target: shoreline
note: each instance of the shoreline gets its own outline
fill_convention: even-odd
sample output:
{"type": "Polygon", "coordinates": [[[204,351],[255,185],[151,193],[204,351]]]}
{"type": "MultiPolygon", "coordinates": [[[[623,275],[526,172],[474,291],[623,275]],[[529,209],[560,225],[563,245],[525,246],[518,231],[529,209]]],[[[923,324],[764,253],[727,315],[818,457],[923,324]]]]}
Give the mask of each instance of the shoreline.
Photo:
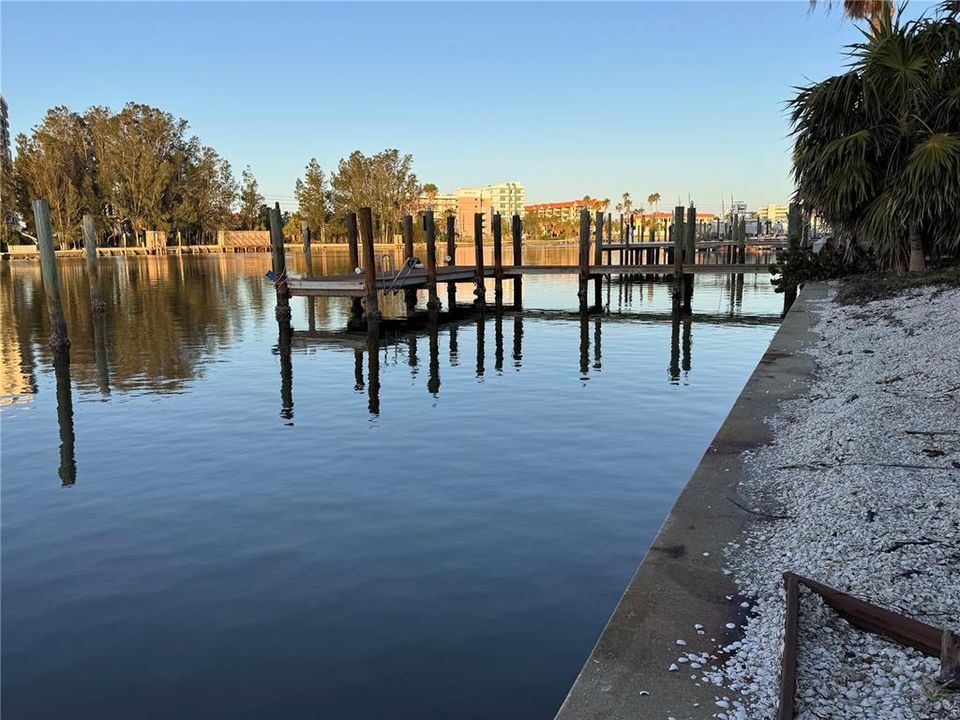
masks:
{"type": "MultiPolygon", "coordinates": [[[[960,387],[960,292],[949,278],[946,284],[910,287],[876,299],[859,299],[856,285],[840,301],[837,282],[806,285],[668,516],[557,714],[557,719],[641,717],[674,719],[765,720],[774,717],[779,702],[785,604],[781,573],[790,571],[941,629],[960,629],[960,447],[957,443],[960,387]]],[[[839,717],[868,720],[943,720],[957,716],[960,698],[937,683],[940,660],[854,628],[810,593],[801,591],[796,692],[796,717],[839,717]]]]}
{"type": "Polygon", "coordinates": [[[765,419],[775,416],[782,402],[802,397],[813,383],[816,364],[804,351],[819,340],[813,329],[818,322],[815,306],[828,292],[824,283],[811,283],[804,287],[668,515],[556,715],[557,720],[580,718],[714,718],[720,709],[715,703],[719,688],[699,678],[699,668],[688,669],[689,662],[677,664],[679,654],[715,654],[718,646],[727,646],[739,640],[747,611],[724,557],[725,547],[742,539],[745,527],[755,518],[748,503],[737,490],[746,475],[744,452],[774,442],[774,432],[765,419]]]}

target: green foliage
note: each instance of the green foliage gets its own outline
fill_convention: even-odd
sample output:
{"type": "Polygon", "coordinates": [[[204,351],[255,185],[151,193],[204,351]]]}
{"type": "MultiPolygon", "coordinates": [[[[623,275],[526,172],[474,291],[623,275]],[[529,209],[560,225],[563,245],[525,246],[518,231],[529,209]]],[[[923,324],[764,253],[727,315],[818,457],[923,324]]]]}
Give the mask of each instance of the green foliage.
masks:
{"type": "Polygon", "coordinates": [[[960,96],[960,22],[957,18],[958,3],[943,3],[936,18],[924,17],[907,22],[884,11],[871,15],[871,27],[862,41],[849,47],[852,64],[848,72],[800,89],[790,105],[794,139],[794,170],[798,199],[829,222],[845,245],[861,244],[871,249],[885,268],[902,268],[922,269],[924,247],[934,255],[951,255],[960,247],[960,96]]]}
{"type": "Polygon", "coordinates": [[[82,214],[105,215],[115,237],[122,226],[134,231],[157,229],[203,235],[222,225],[229,217],[237,193],[229,163],[195,137],[186,137],[187,122],[168,113],[143,104],[129,103],[116,113],[105,107],[92,107],[81,115],[65,107],[51,108],[29,136],[21,134],[16,141],[16,158],[12,170],[18,213],[34,235],[31,200],[41,197],[49,202],[52,228],[61,248],[79,240],[82,214]]]}
{"type": "Polygon", "coordinates": [[[777,262],[770,267],[770,271],[775,277],[770,280],[778,293],[797,287],[809,281],[833,279],[850,274],[853,270],[852,266],[845,258],[843,253],[837,250],[830,244],[825,245],[819,253],[808,247],[802,247],[797,244],[791,244],[787,249],[777,253],[777,262]]]}
{"type": "Polygon", "coordinates": [[[369,157],[356,150],[347,158],[341,160],[336,171],[330,178],[334,211],[339,216],[366,206],[371,207],[382,240],[387,242],[393,229],[398,227],[402,213],[417,213],[421,188],[412,169],[412,154],[401,155],[397,149],[388,149],[369,157]]]}
{"type": "MultiPolygon", "coordinates": [[[[305,174],[303,179],[298,178],[295,185],[295,195],[298,205],[298,213],[301,219],[308,222],[312,231],[318,240],[322,239],[332,206],[332,195],[327,185],[326,175],[315,158],[311,158],[305,169],[305,174]]],[[[299,226],[296,234],[300,233],[299,226]]]]}
{"type": "MultiPolygon", "coordinates": [[[[262,209],[266,208],[263,197],[260,193],[258,183],[249,165],[243,170],[239,199],[240,203],[239,216],[240,230],[253,230],[264,229],[268,226],[269,220],[264,223],[264,213],[262,209]]],[[[266,209],[266,217],[268,218],[269,208],[266,209]]]]}

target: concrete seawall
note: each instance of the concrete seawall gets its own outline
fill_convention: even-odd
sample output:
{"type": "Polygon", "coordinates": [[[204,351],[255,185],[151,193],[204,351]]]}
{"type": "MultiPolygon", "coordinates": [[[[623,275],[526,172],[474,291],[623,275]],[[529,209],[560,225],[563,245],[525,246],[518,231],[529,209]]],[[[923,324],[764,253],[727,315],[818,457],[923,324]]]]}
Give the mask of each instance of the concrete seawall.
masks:
{"type": "Polygon", "coordinates": [[[672,672],[667,670],[682,652],[715,652],[717,647],[737,640],[743,616],[735,582],[724,571],[724,547],[731,542],[738,542],[747,523],[763,520],[739,507],[738,486],[743,476],[742,452],[773,441],[772,431],[763,421],[776,413],[778,403],[804,395],[816,368],[812,359],[801,353],[819,338],[812,329],[818,321],[811,303],[827,296],[824,284],[809,284],[801,292],[661,528],[557,714],[558,720],[591,718],[685,719],[712,718],[719,711],[714,696],[728,693],[705,683],[698,687],[687,664],[672,672]],[[704,635],[698,635],[693,625],[704,625],[704,635]],[[727,623],[736,623],[737,629],[726,629],[727,623]]]}

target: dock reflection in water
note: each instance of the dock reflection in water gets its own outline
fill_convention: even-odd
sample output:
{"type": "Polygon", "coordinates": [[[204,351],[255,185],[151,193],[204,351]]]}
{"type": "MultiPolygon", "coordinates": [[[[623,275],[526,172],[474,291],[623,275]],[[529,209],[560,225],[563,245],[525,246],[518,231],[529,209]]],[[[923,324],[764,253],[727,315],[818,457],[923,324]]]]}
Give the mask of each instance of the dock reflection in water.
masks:
{"type": "MultiPolygon", "coordinates": [[[[295,298],[291,333],[279,332],[265,255],[106,259],[99,265],[106,315],[93,318],[82,261],[62,263],[61,284],[71,342],[69,366],[50,353],[39,269],[29,262],[0,266],[0,361],[2,365],[2,647],[4,710],[13,717],[169,717],[169,697],[201,717],[311,717],[320,706],[337,718],[549,717],[555,712],[657,529],[776,329],[781,304],[766,275],[698,276],[691,315],[671,315],[670,286],[643,278],[615,279],[602,288],[603,312],[578,313],[575,277],[531,276],[524,283],[525,312],[513,312],[510,283],[505,284],[504,311],[399,331],[387,321],[382,337],[345,336],[351,301],[295,298]],[[371,676],[383,692],[368,692],[371,676]]],[[[312,262],[330,272],[347,265],[346,253],[315,252],[312,262]]],[[[389,320],[406,315],[403,296],[389,294],[380,306],[389,320]]],[[[556,263],[570,262],[576,249],[537,249],[556,263]]],[[[470,287],[459,287],[458,302],[470,304],[470,287]]]]}

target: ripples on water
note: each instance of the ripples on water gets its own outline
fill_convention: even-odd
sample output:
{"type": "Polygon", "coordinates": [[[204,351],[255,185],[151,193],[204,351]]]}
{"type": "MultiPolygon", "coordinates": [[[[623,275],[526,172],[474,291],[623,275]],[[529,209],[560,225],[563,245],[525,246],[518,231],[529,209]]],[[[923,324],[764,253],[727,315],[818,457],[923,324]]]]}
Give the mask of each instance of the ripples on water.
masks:
{"type": "MultiPolygon", "coordinates": [[[[99,326],[92,321],[82,262],[62,262],[61,280],[72,344],[69,374],[53,372],[38,265],[24,261],[2,266],[2,677],[4,717],[256,718],[549,717],[555,712],[668,510],[772,337],[781,303],[766,274],[697,276],[693,319],[670,320],[669,285],[615,281],[602,290],[609,315],[577,318],[575,277],[533,276],[523,283],[527,313],[475,318],[406,335],[389,334],[374,351],[337,333],[349,316],[349,300],[293,299],[295,336],[291,354],[278,349],[272,287],[262,279],[270,258],[260,255],[101,259],[107,314],[99,326]]],[[[570,262],[575,249],[534,250],[527,263],[570,262]]],[[[345,253],[315,253],[317,271],[345,270],[345,253]]],[[[402,297],[389,296],[385,314],[402,315],[402,297]]],[[[471,288],[462,285],[460,303],[472,300],[471,288]]]]}

